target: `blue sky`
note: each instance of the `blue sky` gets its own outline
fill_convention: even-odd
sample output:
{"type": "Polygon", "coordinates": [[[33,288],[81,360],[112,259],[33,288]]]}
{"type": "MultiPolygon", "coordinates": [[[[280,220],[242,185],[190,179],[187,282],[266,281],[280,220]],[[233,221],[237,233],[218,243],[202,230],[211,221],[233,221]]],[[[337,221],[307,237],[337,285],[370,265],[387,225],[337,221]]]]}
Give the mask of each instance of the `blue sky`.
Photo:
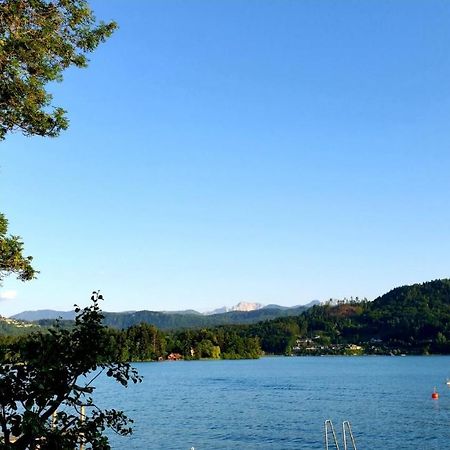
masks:
{"type": "Polygon", "coordinates": [[[212,308],[244,300],[289,305],[333,297],[367,296],[370,300],[396,286],[449,276],[450,169],[450,3],[446,1],[350,1],[226,0],[97,1],[91,3],[98,18],[116,20],[121,28],[92,55],[89,69],[67,71],[64,82],[53,87],[55,104],[66,107],[72,126],[57,139],[28,138],[13,134],[0,144],[0,183],[1,209],[9,218],[11,232],[21,235],[40,272],[39,279],[25,284],[6,279],[0,295],[16,298],[0,302],[3,316],[27,309],[70,309],[73,303],[86,304],[93,289],[101,289],[106,296],[105,310],[212,308]]]}

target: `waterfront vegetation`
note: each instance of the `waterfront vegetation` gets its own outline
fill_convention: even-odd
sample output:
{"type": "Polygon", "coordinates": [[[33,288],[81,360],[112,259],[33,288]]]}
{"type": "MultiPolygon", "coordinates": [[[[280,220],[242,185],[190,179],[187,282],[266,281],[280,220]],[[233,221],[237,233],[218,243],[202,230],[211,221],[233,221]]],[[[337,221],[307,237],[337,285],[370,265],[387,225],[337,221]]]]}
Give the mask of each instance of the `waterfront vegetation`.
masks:
{"type": "Polygon", "coordinates": [[[371,302],[355,298],[347,301],[331,301],[314,306],[298,316],[280,318],[248,325],[238,325],[175,331],[164,333],[147,324],[140,324],[123,331],[110,331],[122,350],[121,356],[134,360],[161,359],[172,353],[180,354],[184,359],[215,358],[253,358],[263,354],[288,355],[320,355],[325,354],[348,355],[375,354],[450,354],[450,280],[436,280],[431,282],[397,288],[371,302]]]}

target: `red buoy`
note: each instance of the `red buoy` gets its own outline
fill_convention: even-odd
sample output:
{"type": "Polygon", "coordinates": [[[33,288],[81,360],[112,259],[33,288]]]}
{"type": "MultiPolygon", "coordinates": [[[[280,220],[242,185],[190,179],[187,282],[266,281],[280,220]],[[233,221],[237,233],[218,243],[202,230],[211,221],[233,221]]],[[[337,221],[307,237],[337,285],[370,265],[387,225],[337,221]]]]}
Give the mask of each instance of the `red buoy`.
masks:
{"type": "Polygon", "coordinates": [[[434,398],[435,400],[439,398],[439,395],[437,391],[436,392],[436,388],[434,388],[434,390],[431,396],[433,400],[434,398]]]}

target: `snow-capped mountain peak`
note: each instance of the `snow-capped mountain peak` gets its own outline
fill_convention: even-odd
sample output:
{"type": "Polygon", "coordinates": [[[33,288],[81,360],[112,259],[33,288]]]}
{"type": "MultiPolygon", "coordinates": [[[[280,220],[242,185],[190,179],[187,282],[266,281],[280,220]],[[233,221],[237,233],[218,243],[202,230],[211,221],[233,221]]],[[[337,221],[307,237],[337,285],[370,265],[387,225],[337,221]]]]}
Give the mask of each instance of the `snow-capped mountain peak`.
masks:
{"type": "Polygon", "coordinates": [[[234,311],[240,311],[245,312],[257,310],[263,308],[264,305],[260,304],[261,303],[249,302],[242,301],[237,304],[233,306],[229,307],[225,306],[206,313],[207,315],[218,314],[234,311]]]}

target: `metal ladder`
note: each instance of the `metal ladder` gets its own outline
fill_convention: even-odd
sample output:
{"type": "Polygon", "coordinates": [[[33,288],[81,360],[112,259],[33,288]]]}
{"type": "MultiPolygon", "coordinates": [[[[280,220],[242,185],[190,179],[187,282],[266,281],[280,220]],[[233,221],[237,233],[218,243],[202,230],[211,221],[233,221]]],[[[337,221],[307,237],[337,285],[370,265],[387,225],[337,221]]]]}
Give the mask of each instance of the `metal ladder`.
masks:
{"type": "MultiPolygon", "coordinates": [[[[325,450],[330,450],[330,443],[334,446],[336,450],[340,450],[340,449],[337,437],[332,421],[329,419],[325,421],[324,428],[325,446],[325,450]]],[[[357,450],[355,440],[352,432],[351,425],[349,421],[344,421],[342,424],[342,428],[343,442],[344,450],[348,450],[349,448],[347,443],[348,441],[347,435],[348,435],[352,446],[353,450],[357,450]]]]}

